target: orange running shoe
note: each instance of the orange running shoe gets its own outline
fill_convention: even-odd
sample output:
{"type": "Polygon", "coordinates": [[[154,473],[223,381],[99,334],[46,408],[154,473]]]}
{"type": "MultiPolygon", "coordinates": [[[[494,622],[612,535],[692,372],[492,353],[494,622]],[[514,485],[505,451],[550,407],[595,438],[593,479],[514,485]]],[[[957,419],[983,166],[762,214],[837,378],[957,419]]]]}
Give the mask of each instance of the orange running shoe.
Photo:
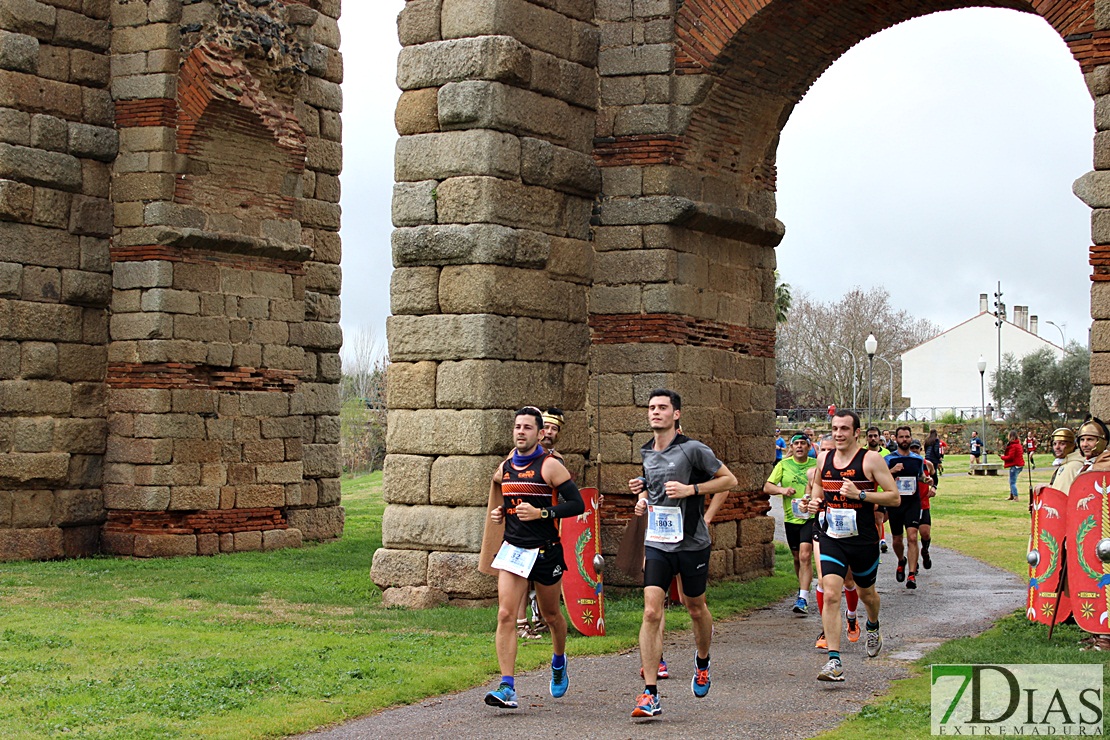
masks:
{"type": "Polygon", "coordinates": [[[847,618],[846,620],[847,636],[849,641],[853,643],[857,642],[861,635],[861,631],[858,625],[858,620],[855,618],[847,618]]]}
{"type": "Polygon", "coordinates": [[[828,646],[825,634],[826,633],[822,632],[815,642],[815,649],[822,650],[827,650],[828,646]]]}

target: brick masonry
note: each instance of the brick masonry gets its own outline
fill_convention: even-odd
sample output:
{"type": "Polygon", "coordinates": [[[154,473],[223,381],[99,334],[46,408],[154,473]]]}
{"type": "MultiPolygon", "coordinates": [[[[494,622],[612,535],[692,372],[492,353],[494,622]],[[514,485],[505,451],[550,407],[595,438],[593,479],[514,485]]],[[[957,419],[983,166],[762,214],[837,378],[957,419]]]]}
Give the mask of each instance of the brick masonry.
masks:
{"type": "Polygon", "coordinates": [[[0,560],[69,557],[104,552],[146,557],[273,549],[340,536],[338,425],[340,248],[338,192],[341,152],[337,0],[94,2],[19,1],[0,14],[0,230],[6,247],[0,257],[0,560]]]}
{"type": "MultiPolygon", "coordinates": [[[[611,555],[631,505],[625,482],[638,472],[638,448],[649,438],[644,409],[651,388],[670,385],[684,396],[683,430],[713,447],[739,478],[718,522],[714,577],[747,576],[766,568],[770,538],[761,485],[769,472],[774,398],[774,252],[784,228],[775,218],[777,136],[793,107],[823,70],[861,39],[919,15],[973,5],[1014,9],[1041,15],[1066,41],[1096,100],[1095,171],[1076,182],[1076,193],[1093,207],[1092,250],[1095,359],[1109,348],[1110,284],[1110,175],[1110,136],[1109,2],[1053,0],[865,0],[835,4],[810,0],[410,0],[399,18],[402,93],[395,116],[401,137],[394,202],[394,273],[389,341],[393,356],[383,549],[376,555],[372,575],[394,603],[426,604],[492,595],[492,581],[473,576],[476,529],[491,468],[509,448],[511,409],[524,403],[559,404],[571,412],[560,445],[574,471],[606,493],[604,550],[611,555]],[[592,122],[592,141],[582,142],[582,121],[592,122]],[[592,173],[570,152],[590,153],[592,173]]],[[[1110,402],[1101,373],[1093,371],[1095,410],[1110,402]]]]}

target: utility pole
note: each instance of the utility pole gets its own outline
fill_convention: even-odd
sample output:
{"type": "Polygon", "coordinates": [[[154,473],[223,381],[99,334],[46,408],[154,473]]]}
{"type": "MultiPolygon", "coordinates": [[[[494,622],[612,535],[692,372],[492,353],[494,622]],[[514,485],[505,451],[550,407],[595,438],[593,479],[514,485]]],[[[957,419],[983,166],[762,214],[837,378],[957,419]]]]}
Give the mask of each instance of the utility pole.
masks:
{"type": "Polygon", "coordinates": [[[1002,293],[1000,281],[997,284],[997,289],[994,295],[994,313],[997,332],[997,360],[995,384],[995,406],[996,412],[1001,412],[1002,407],[1000,395],[1001,391],[1000,383],[1001,373],[1001,334],[1002,326],[1006,320],[1006,308],[1005,304],[1002,300],[1003,293],[1002,293]]]}

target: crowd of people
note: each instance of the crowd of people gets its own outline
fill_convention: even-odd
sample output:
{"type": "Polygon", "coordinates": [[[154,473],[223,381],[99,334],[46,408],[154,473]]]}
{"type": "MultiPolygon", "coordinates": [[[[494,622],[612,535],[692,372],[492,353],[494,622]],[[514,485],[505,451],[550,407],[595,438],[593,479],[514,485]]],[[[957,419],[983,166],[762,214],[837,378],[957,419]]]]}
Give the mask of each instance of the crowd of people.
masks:
{"type": "MultiPolygon", "coordinates": [[[[865,636],[866,656],[877,657],[883,646],[880,618],[881,600],[876,586],[882,553],[893,550],[896,581],[917,590],[920,568],[931,569],[931,499],[936,496],[947,445],[934,431],[919,441],[907,425],[888,432],[870,426],[861,438],[860,418],[853,411],[835,411],[831,417],[831,432],[818,439],[812,427],[775,442],[776,462],[762,489],[767,494],[782,497],[786,538],[798,580],[798,593],[790,609],[803,618],[814,601],[823,627],[814,647],[828,654],[817,680],[840,683],[846,676],[840,649],[842,634],[852,643],[865,636]]],[[[643,572],[643,610],[639,638],[643,686],[632,711],[632,718],[656,718],[662,711],[657,682],[671,675],[662,654],[665,606],[676,585],[691,619],[694,642],[690,692],[699,699],[709,694],[713,621],[706,599],[711,544],[709,527],[737,479],[709,447],[681,433],[682,398],[672,390],[656,389],[647,400],[647,422],[653,436],[641,447],[642,474],[628,481],[628,491],[637,498],[633,512],[643,527],[628,527],[640,547],[636,562],[643,572]]],[[[516,412],[513,430],[514,453],[498,465],[491,482],[487,534],[483,545],[482,570],[497,574],[499,605],[495,645],[502,675],[497,688],[485,695],[485,703],[503,709],[518,708],[514,671],[519,640],[550,634],[553,649],[549,690],[552,697],[561,698],[569,688],[569,670],[565,653],[567,624],[560,607],[560,581],[567,566],[556,521],[584,513],[582,496],[554,446],[564,422],[561,410],[525,407],[516,412]],[[490,526],[497,528],[490,548],[490,526]]],[[[1054,485],[1067,485],[1105,449],[1110,433],[1101,422],[1086,422],[1075,435],[1063,429],[1053,432],[1054,485]]],[[[1022,442],[1013,432],[1001,456],[1010,470],[1011,498],[1016,498],[1016,474],[1038,448],[1032,433],[1022,442]]],[[[975,431],[968,444],[972,462],[978,462],[985,448],[975,431]]]]}

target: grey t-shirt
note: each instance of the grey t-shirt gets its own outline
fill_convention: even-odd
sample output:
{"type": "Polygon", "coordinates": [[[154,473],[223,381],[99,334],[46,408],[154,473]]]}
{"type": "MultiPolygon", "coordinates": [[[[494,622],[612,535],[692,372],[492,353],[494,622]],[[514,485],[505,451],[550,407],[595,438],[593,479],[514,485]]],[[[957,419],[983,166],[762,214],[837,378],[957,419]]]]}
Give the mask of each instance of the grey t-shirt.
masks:
{"type": "Polygon", "coordinates": [[[669,552],[703,550],[712,544],[704,519],[704,495],[673,499],[665,495],[665,485],[669,480],[686,484],[703,483],[713,478],[723,464],[707,445],[682,435],[677,435],[670,445],[662,451],[654,450],[654,440],[647,442],[641,449],[644,476],[647,480],[648,504],[660,506],[679,506],[683,508],[684,536],[680,542],[672,543],[647,542],[646,546],[669,552]]]}

